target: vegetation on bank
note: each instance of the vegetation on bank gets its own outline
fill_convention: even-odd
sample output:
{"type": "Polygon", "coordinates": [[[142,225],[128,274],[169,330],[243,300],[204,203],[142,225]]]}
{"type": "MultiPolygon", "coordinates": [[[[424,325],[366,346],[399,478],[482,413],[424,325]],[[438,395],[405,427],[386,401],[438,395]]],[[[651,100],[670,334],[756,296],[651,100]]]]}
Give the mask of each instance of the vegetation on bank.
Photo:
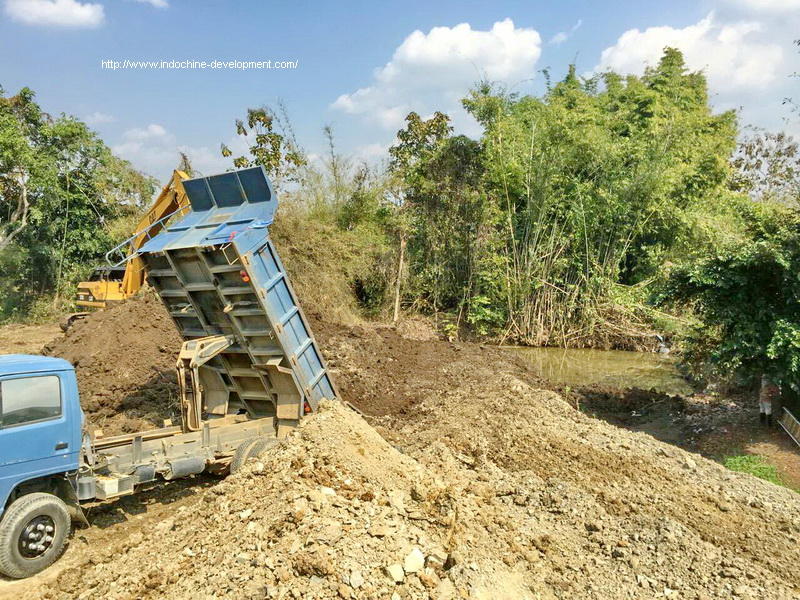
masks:
{"type": "Polygon", "coordinates": [[[725,467],[733,471],[747,473],[756,477],[767,481],[776,485],[787,486],[778,473],[777,467],[771,464],[762,456],[746,454],[744,455],[731,456],[723,459],[723,463],[725,467]]]}
{"type": "MultiPolygon", "coordinates": [[[[329,153],[312,161],[296,140],[284,107],[251,109],[235,126],[250,150],[237,158],[227,146],[220,150],[235,166],[264,165],[279,189],[283,206],[272,232],[308,310],[345,322],[364,315],[392,320],[402,310],[432,314],[447,335],[470,335],[526,344],[634,348],[652,347],[658,334],[678,337],[694,373],[705,378],[724,377],[746,382],[765,370],[800,383],[800,321],[797,315],[798,216],[795,209],[800,191],[800,154],[789,136],[757,132],[742,136],[735,112],[712,112],[705,75],[687,70],[679,51],[667,48],[660,62],[639,77],[608,73],[582,79],[572,67],[561,81],[550,83],[542,96],[518,96],[489,83],[479,83],[462,103],[484,130],[478,140],[454,134],[448,117],[440,112],[426,119],[411,112],[390,151],[388,164],[380,168],[355,163],[337,152],[333,132],[325,127],[329,153]]],[[[31,308],[65,295],[66,282],[74,282],[100,261],[105,250],[125,237],[135,215],[149,202],[155,184],[118,159],[86,126],[70,116],[50,117],[38,108],[29,89],[0,101],[0,319],[31,315],[31,308]]]]}

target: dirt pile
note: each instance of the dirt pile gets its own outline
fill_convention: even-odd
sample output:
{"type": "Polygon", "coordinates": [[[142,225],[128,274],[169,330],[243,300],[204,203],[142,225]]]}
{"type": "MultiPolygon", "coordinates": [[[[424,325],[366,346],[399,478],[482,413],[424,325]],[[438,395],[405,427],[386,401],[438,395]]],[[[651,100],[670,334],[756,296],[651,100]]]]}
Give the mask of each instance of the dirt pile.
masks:
{"type": "Polygon", "coordinates": [[[250,463],[244,471],[196,494],[166,519],[161,518],[130,536],[111,536],[108,545],[87,545],[45,592],[30,597],[61,598],[384,598],[407,599],[738,598],[795,599],[800,591],[800,577],[793,568],[800,556],[800,496],[740,473],[736,474],[644,435],[621,430],[576,412],[556,394],[533,389],[517,378],[480,371],[463,389],[420,403],[418,417],[402,421],[384,416],[383,438],[354,413],[334,403],[306,422],[297,434],[250,463]]]}
{"type": "MultiPolygon", "coordinates": [[[[456,597],[456,588],[477,590],[485,598],[525,598],[524,572],[503,562],[503,553],[512,551],[509,540],[487,538],[484,524],[460,519],[459,512],[478,512],[485,500],[462,491],[419,462],[396,451],[355,413],[335,404],[307,423],[297,436],[265,454],[244,471],[210,489],[172,517],[133,539],[120,540],[114,547],[89,554],[84,563],[63,573],[44,597],[122,598],[135,597],[168,598],[210,597],[251,598],[403,598],[456,597]],[[459,555],[455,548],[464,534],[483,541],[470,548],[469,555],[459,555]],[[509,583],[505,594],[496,595],[492,590],[497,579],[509,583]]],[[[485,518],[503,524],[512,516],[492,513],[485,518]]],[[[454,461],[442,447],[441,460],[454,461]]]]}
{"type": "Polygon", "coordinates": [[[370,416],[401,415],[413,413],[416,405],[432,395],[456,389],[479,368],[488,367],[492,370],[512,373],[540,386],[545,384],[534,373],[532,365],[520,357],[495,346],[439,340],[416,320],[409,324],[401,322],[397,328],[367,324],[349,327],[313,320],[312,328],[320,344],[330,370],[343,397],[370,416]]]}
{"type": "Polygon", "coordinates": [[[106,435],[140,430],[159,426],[164,418],[175,418],[179,413],[175,364],[181,339],[159,299],[153,293],[144,293],[133,299],[111,308],[94,313],[73,325],[64,336],[45,346],[44,354],[65,358],[75,366],[79,385],[82,406],[91,424],[102,429],[106,435]]]}
{"type": "Polygon", "coordinates": [[[557,597],[572,598],[670,597],[691,598],[796,598],[800,593],[800,578],[791,566],[798,558],[800,496],[790,491],[727,470],[717,464],[641,434],[619,429],[576,411],[556,394],[537,391],[515,377],[477,369],[474,377],[452,393],[432,397],[417,407],[417,419],[384,418],[384,435],[413,456],[423,456],[433,444],[443,441],[462,458],[466,468],[479,473],[499,468],[512,483],[510,502],[524,507],[526,526],[551,540],[551,548],[530,567],[538,581],[548,582],[557,597]]]}
{"type": "MultiPolygon", "coordinates": [[[[139,496],[129,498],[132,527],[121,523],[114,532],[89,530],[83,544],[79,532],[57,578],[46,586],[30,587],[30,597],[65,598],[390,598],[394,600],[476,598],[562,599],[583,598],[787,599],[800,597],[800,495],[725,468],[644,434],[621,429],[581,413],[555,392],[545,391],[524,361],[495,348],[445,342],[384,327],[343,327],[316,320],[311,324],[344,397],[366,412],[374,429],[353,412],[335,404],[305,422],[297,434],[221,484],[193,490],[173,511],[150,510],[139,496]]],[[[173,325],[151,316],[163,308],[145,298],[127,310],[141,310],[133,330],[145,347],[138,349],[140,376],[121,392],[141,396],[138,381],[152,379],[162,363],[169,374],[180,339],[156,343],[173,325]],[[143,320],[150,322],[152,333],[142,336],[143,320]]],[[[110,361],[111,343],[90,353],[75,351],[80,377],[96,376],[100,383],[116,381],[105,366],[97,372],[91,364],[125,368],[124,361],[110,361]]],[[[69,335],[71,346],[114,335],[111,324],[129,322],[108,310],[108,331],[89,320],[69,335]]],[[[626,407],[641,412],[647,400],[636,397],[626,407]]],[[[114,391],[100,398],[111,410],[114,391]]]]}

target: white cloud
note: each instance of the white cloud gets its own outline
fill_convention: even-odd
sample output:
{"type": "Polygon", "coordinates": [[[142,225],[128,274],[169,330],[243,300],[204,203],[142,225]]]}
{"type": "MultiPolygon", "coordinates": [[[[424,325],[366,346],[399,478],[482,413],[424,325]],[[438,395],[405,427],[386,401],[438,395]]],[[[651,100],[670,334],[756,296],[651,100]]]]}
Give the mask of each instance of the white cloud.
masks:
{"type": "Polygon", "coordinates": [[[741,7],[755,12],[766,13],[786,13],[800,10],[800,0],[728,0],[728,2],[741,7]]]}
{"type": "Polygon", "coordinates": [[[484,78],[514,84],[534,76],[534,67],[541,54],[541,39],[539,33],[533,29],[515,27],[511,18],[495,23],[489,31],[473,30],[467,22],[452,27],[435,27],[426,34],[418,30],[410,34],[395,51],[390,61],[375,71],[373,84],[348,94],[343,94],[331,105],[333,109],[374,120],[387,129],[396,129],[402,126],[404,118],[411,110],[426,114],[438,109],[452,113],[461,111],[459,101],[476,81],[484,78]]]}
{"type": "Polygon", "coordinates": [[[360,162],[365,162],[372,164],[388,158],[388,151],[390,147],[390,144],[371,143],[356,147],[353,154],[354,159],[360,162]]]}
{"type": "Polygon", "coordinates": [[[134,0],[138,2],[149,4],[157,8],[166,8],[170,5],[167,0],[134,0]]]}
{"type": "Polygon", "coordinates": [[[771,83],[784,74],[782,67],[783,50],[780,46],[757,35],[764,30],[758,22],[715,23],[713,12],[697,23],[681,29],[665,26],[648,28],[643,31],[632,29],[623,33],[615,45],[603,50],[596,72],[609,69],[622,73],[641,73],[646,65],[656,65],[666,46],[678,47],[683,53],[688,67],[693,70],[702,70],[706,73],[711,89],[720,92],[739,90],[756,90],[771,83]]]}
{"type": "Polygon", "coordinates": [[[548,43],[552,45],[560,45],[566,41],[581,27],[582,23],[582,19],[580,19],[567,31],[562,31],[557,33],[550,39],[548,43]]]}
{"type": "Polygon", "coordinates": [[[113,122],[116,120],[114,116],[101,112],[97,111],[84,117],[83,120],[87,125],[94,126],[113,122]]]}
{"type": "MultiPolygon", "coordinates": [[[[128,129],[123,135],[120,143],[112,146],[113,153],[129,161],[137,168],[158,178],[165,181],[179,164],[181,151],[188,156],[194,169],[203,174],[208,175],[229,170],[232,166],[231,158],[222,157],[218,147],[180,145],[175,136],[160,124],[150,124],[145,127],[128,129]]],[[[238,137],[227,142],[236,156],[246,152],[247,146],[246,141],[238,137]]]]}
{"type": "Polygon", "coordinates": [[[98,27],[105,21],[104,9],[101,4],[85,2],[80,2],[76,0],[5,0],[5,11],[12,19],[29,25],[86,28],[98,27]]]}

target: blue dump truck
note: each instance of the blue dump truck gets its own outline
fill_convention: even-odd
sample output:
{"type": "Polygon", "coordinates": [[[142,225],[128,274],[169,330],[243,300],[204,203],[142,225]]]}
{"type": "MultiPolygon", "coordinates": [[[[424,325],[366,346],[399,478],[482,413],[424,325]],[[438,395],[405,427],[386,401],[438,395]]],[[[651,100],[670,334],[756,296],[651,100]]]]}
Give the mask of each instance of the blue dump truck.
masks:
{"type": "Polygon", "coordinates": [[[179,478],[207,471],[233,471],[295,428],[304,417],[316,411],[320,400],[338,395],[268,232],[278,203],[264,169],[259,167],[184,181],[192,210],[149,226],[159,232],[150,238],[147,230],[135,232],[149,238],[134,254],[122,257],[113,267],[135,258],[141,259],[150,286],[160,297],[184,339],[176,364],[180,393],[181,425],[104,438],[86,430],[74,368],[66,361],[48,356],[0,355],[0,574],[14,578],[28,577],[51,565],[64,550],[73,520],[87,522],[81,507],[84,502],[106,500],[135,493],[139,484],[179,478]]]}

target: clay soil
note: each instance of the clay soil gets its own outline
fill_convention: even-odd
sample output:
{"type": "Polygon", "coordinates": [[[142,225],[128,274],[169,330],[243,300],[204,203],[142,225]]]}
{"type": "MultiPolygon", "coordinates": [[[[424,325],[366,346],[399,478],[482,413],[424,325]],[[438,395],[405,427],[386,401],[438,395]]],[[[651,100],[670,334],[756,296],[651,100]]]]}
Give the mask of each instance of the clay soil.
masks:
{"type": "MultiPolygon", "coordinates": [[[[605,390],[553,391],[517,356],[489,346],[441,341],[421,322],[398,327],[334,325],[312,315],[312,326],[343,398],[365,415],[331,402],[294,435],[224,481],[202,478],[169,484],[89,510],[93,527],[77,530],[62,561],[25,583],[0,583],[0,598],[338,598],[444,599],[788,598],[800,598],[800,496],[686,451],[692,430],[705,427],[725,408],[711,402],[693,407],[670,397],[635,392],[620,398],[605,390]],[[680,440],[656,439],[669,418],[679,425],[680,440]]],[[[173,415],[174,382],[169,376],[179,342],[161,305],[148,297],[93,316],[47,349],[75,361],[90,420],[106,428],[124,428],[173,415]]]]}

